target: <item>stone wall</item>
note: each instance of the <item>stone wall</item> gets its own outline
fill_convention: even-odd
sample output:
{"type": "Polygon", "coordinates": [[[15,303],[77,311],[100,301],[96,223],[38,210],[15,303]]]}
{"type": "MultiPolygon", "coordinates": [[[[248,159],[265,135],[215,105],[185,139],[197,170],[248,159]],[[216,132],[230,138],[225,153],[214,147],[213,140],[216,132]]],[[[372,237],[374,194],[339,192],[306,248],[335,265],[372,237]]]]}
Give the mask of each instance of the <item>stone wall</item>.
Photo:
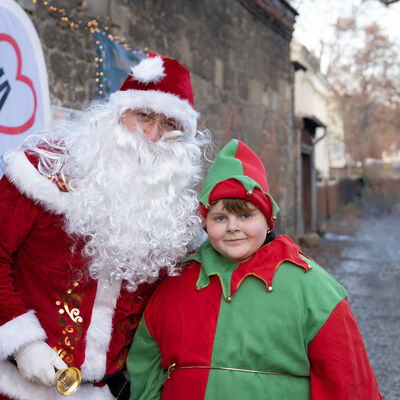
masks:
{"type": "MultiPolygon", "coordinates": [[[[48,2],[58,8],[64,7],[70,16],[83,21],[93,18],[108,26],[113,34],[123,36],[136,47],[145,48],[179,60],[191,71],[196,107],[201,114],[201,126],[210,128],[217,150],[231,138],[239,138],[251,146],[263,160],[270,183],[270,191],[281,208],[277,229],[293,235],[296,228],[296,159],[298,152],[298,144],[293,126],[293,72],[290,60],[290,40],[295,11],[283,0],[63,0],[48,2]]],[[[18,0],[31,17],[41,39],[48,69],[51,100],[53,105],[80,109],[95,96],[95,70],[93,37],[88,30],[72,29],[39,0],[36,4],[27,0],[18,0]]]]}

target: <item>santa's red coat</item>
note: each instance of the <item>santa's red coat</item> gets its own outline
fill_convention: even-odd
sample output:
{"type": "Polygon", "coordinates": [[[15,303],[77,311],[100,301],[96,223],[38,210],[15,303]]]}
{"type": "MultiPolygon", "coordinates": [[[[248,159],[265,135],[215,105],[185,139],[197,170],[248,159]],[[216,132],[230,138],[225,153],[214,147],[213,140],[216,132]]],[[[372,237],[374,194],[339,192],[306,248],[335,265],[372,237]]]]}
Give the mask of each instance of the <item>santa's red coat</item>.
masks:
{"type": "MultiPolygon", "coordinates": [[[[85,382],[101,381],[103,377],[125,369],[127,352],[144,307],[152,291],[152,287],[143,284],[134,294],[122,289],[119,281],[108,287],[87,277],[87,266],[89,261],[81,256],[82,240],[67,235],[63,228],[63,214],[68,204],[69,193],[61,190],[51,181],[39,173],[22,152],[15,152],[6,159],[5,175],[0,182],[0,393],[14,399],[49,399],[59,397],[54,388],[47,388],[25,381],[9,358],[24,344],[38,340],[45,340],[69,366],[79,367],[85,382]]],[[[91,399],[90,387],[98,393],[100,389],[88,384],[85,389],[79,389],[73,397],[91,399]]]]}

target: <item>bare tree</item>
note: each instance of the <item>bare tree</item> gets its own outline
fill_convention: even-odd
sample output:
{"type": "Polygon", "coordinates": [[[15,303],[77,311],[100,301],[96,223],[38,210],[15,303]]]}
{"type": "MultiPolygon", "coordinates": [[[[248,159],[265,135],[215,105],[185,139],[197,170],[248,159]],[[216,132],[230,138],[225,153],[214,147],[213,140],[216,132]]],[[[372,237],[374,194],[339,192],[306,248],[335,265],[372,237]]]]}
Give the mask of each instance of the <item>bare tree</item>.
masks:
{"type": "Polygon", "coordinates": [[[358,27],[356,18],[339,19],[335,25],[335,33],[333,41],[325,46],[329,59],[327,71],[327,77],[340,99],[344,118],[346,151],[351,154],[353,159],[362,161],[369,157],[380,158],[382,151],[395,141],[399,140],[400,122],[399,112],[400,108],[400,61],[394,45],[376,23],[363,28],[358,27]]]}

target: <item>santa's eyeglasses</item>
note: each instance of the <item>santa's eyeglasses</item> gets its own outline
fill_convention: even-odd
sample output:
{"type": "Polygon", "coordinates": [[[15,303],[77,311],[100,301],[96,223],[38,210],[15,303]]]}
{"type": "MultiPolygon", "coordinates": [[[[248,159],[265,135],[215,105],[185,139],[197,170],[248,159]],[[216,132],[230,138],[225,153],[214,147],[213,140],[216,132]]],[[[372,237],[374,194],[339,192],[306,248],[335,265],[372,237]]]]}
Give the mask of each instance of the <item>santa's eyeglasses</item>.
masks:
{"type": "Polygon", "coordinates": [[[164,119],[157,117],[160,115],[153,112],[149,112],[142,110],[131,110],[132,115],[135,119],[142,127],[146,127],[154,125],[154,123],[158,122],[161,128],[166,131],[170,132],[176,130],[183,131],[182,125],[172,118],[164,118],[164,119]]]}

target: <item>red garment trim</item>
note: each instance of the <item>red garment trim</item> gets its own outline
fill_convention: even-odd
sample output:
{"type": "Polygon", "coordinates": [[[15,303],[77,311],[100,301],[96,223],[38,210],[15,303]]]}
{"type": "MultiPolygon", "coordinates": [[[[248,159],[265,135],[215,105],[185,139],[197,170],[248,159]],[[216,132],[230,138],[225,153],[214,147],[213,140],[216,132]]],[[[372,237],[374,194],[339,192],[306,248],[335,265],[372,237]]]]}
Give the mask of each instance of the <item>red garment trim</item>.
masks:
{"type": "MultiPolygon", "coordinates": [[[[200,265],[197,263],[192,266],[186,267],[179,277],[170,277],[161,282],[152,297],[144,315],[147,327],[152,337],[158,342],[162,357],[162,367],[165,371],[173,362],[180,366],[202,365],[211,366],[212,351],[222,295],[221,285],[217,276],[211,277],[209,286],[204,290],[193,293],[200,270],[200,265]],[[191,301],[182,305],[181,298],[191,299],[191,301]]],[[[177,400],[204,400],[208,381],[209,370],[178,370],[174,372],[164,385],[161,399],[165,398],[177,400]]]]}
{"type": "MultiPolygon", "coordinates": [[[[273,206],[270,198],[257,187],[255,187],[251,194],[247,194],[245,187],[240,182],[235,179],[228,179],[215,185],[209,196],[209,202],[210,204],[215,201],[224,198],[236,198],[243,199],[252,203],[260,209],[266,218],[270,229],[273,229],[274,222],[273,218],[273,206]]],[[[203,210],[207,211],[202,215],[206,218],[208,210],[203,205],[203,210]]]]}
{"type": "MultiPolygon", "coordinates": [[[[50,178],[45,177],[55,184],[60,191],[65,192],[69,192],[63,181],[63,180],[59,174],[58,174],[50,178]]],[[[25,151],[25,155],[31,164],[37,169],[38,169],[39,157],[37,154],[31,153],[27,151],[25,151]]]]}
{"type": "Polygon", "coordinates": [[[311,389],[311,400],[381,400],[382,396],[380,395],[376,379],[368,358],[361,334],[346,298],[345,298],[335,308],[310,345],[308,351],[311,367],[310,375],[311,389]]]}
{"type": "Polygon", "coordinates": [[[268,244],[263,246],[251,259],[241,264],[234,272],[231,279],[231,295],[232,297],[245,278],[250,275],[256,276],[266,284],[267,290],[272,285],[274,276],[280,265],[286,262],[290,262],[304,269],[306,273],[309,269],[308,263],[301,258],[300,253],[300,247],[296,244],[286,235],[279,235],[277,238],[268,244]]]}
{"type": "Polygon", "coordinates": [[[256,155],[249,147],[242,142],[238,140],[238,147],[236,153],[235,158],[240,160],[242,164],[243,170],[244,175],[249,177],[256,181],[261,187],[264,192],[269,193],[268,183],[264,166],[260,159],[256,155]]]}

